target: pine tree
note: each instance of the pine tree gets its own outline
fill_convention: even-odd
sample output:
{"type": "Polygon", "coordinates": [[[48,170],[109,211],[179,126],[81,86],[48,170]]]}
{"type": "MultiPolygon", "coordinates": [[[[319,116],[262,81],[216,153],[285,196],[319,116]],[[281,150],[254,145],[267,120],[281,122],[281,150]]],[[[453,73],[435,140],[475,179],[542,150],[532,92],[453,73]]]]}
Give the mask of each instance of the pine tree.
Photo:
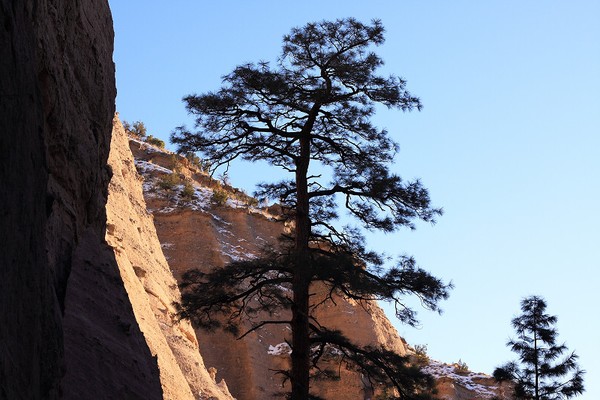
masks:
{"type": "Polygon", "coordinates": [[[557,317],[545,314],[546,304],[542,297],[532,296],[522,300],[521,305],[522,314],[511,321],[517,333],[517,340],[510,340],[507,344],[514,352],[519,354],[519,362],[510,362],[496,369],[493,375],[499,381],[512,381],[515,385],[515,395],[516,399],[551,400],[567,399],[578,395],[584,392],[583,379],[584,372],[580,369],[577,363],[578,356],[573,352],[562,359],[557,360],[567,349],[565,344],[556,345],[557,331],[554,327],[557,321],[557,317]]]}
{"type": "Polygon", "coordinates": [[[309,399],[309,380],[322,372],[317,365],[327,351],[334,348],[373,382],[387,382],[394,385],[402,399],[419,398],[431,384],[431,378],[408,364],[408,359],[382,349],[358,347],[338,332],[327,328],[315,319],[314,310],[323,303],[311,304],[311,286],[324,283],[329,289],[329,302],[338,294],[358,301],[385,300],[395,303],[398,318],[411,325],[417,324],[416,312],[404,304],[403,297],[413,293],[430,310],[439,310],[438,302],[448,296],[449,286],[417,266],[412,258],[404,256],[396,267],[384,269],[382,256],[364,248],[364,239],[357,228],[340,228],[337,223],[336,198],[341,199],[344,206],[366,229],[388,232],[407,226],[414,229],[413,219],[433,222],[442,210],[431,207],[427,190],[417,181],[406,182],[388,170],[399,147],[384,130],[376,128],[370,121],[376,103],[406,111],[421,108],[420,100],[405,90],[406,81],[395,76],[381,77],[374,72],[384,63],[369,47],[383,43],[383,25],[375,19],[369,26],[350,18],[309,24],[292,30],[283,40],[282,53],[275,67],[266,62],[241,65],[223,78],[223,85],[218,91],[184,97],[188,111],[195,116],[197,132],[180,126],[170,138],[182,152],[200,151],[213,168],[228,164],[236,158],[252,161],[265,161],[290,173],[292,179],[259,185],[257,197],[278,199],[293,230],[277,249],[266,250],[264,256],[257,260],[237,261],[208,273],[190,271],[185,277],[180,315],[205,328],[224,328],[242,336],[268,324],[288,324],[291,329],[291,371],[279,371],[291,380],[291,399],[309,399]],[[290,310],[290,320],[263,320],[254,322],[250,331],[238,332],[241,319],[250,320],[260,312],[271,312],[282,308],[290,310]],[[326,182],[309,168],[330,168],[332,181],[326,182]]]}

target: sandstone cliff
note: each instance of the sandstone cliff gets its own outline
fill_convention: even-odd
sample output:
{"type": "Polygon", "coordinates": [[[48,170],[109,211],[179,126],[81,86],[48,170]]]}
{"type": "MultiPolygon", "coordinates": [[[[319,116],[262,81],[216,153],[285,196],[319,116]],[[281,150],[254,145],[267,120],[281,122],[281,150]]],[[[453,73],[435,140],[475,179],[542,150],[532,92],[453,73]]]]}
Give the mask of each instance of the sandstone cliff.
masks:
{"type": "MultiPolygon", "coordinates": [[[[106,190],[110,177],[106,164],[109,148],[115,94],[114,65],[112,61],[113,36],[111,15],[106,1],[2,0],[0,4],[0,133],[0,146],[5,154],[0,160],[0,208],[2,215],[0,238],[2,244],[0,290],[0,399],[53,399],[77,386],[77,375],[84,375],[87,368],[102,363],[95,341],[103,341],[107,348],[128,347],[129,358],[118,351],[111,355],[124,364],[134,366],[134,353],[138,368],[128,376],[110,376],[112,393],[136,375],[144,393],[156,392],[160,397],[160,385],[154,385],[152,360],[141,335],[107,335],[111,328],[95,324],[94,308],[88,308],[80,297],[88,287],[105,278],[105,290],[115,290],[116,307],[126,309],[126,298],[112,279],[119,274],[112,254],[104,244],[106,190]]],[[[96,384],[101,378],[90,373],[85,383],[90,391],[102,387],[96,384]]]]}
{"type": "MultiPolygon", "coordinates": [[[[244,203],[249,199],[226,187],[236,198],[220,206],[211,201],[212,190],[221,186],[179,158],[135,140],[129,142],[137,158],[135,164],[144,176],[144,182],[136,175],[120,124],[116,122],[110,162],[107,166],[114,110],[115,88],[112,54],[113,33],[110,13],[106,0],[0,0],[0,148],[5,150],[0,160],[0,242],[3,246],[0,258],[0,399],[230,399],[224,377],[237,399],[266,399],[282,389],[279,379],[267,370],[287,367],[286,329],[266,329],[239,340],[223,335],[195,331],[185,322],[174,322],[172,302],[178,300],[177,279],[189,268],[206,268],[256,254],[263,243],[273,241],[284,228],[270,219],[269,212],[244,203]],[[193,180],[193,197],[183,199],[180,186],[157,190],[157,180],[174,171],[193,180]],[[142,184],[151,215],[147,212],[141,191],[142,184]]],[[[329,326],[340,328],[358,342],[384,345],[401,353],[411,352],[375,303],[366,310],[341,299],[336,306],[323,306],[320,313],[329,326]]],[[[434,362],[431,372],[438,376],[440,392],[447,399],[478,399],[501,393],[486,376],[468,374],[459,378],[434,362]]],[[[370,399],[371,390],[354,371],[341,367],[341,382],[318,383],[316,393],[331,399],[370,399]]]]}
{"type": "Polygon", "coordinates": [[[112,19],[106,0],[0,0],[0,146],[5,154],[0,159],[0,241],[2,248],[0,259],[0,399],[54,399],[58,398],[91,399],[160,399],[162,392],[157,365],[138,326],[112,250],[104,241],[106,218],[105,206],[110,175],[107,165],[114,111],[115,90],[112,19]],[[122,325],[131,326],[127,332],[122,325]]]}
{"type": "MultiPolygon", "coordinates": [[[[142,192],[142,179],[137,173],[124,129],[119,120],[115,118],[109,162],[113,172],[109,187],[109,194],[107,206],[107,228],[106,241],[113,248],[123,282],[136,319],[152,354],[157,360],[164,399],[230,399],[224,381],[218,387],[207,371],[201,358],[194,330],[187,321],[178,322],[174,317],[173,303],[179,300],[180,296],[176,281],[162,252],[155,229],[152,215],[148,213],[142,192]]],[[[119,320],[123,330],[130,331],[132,322],[119,320]]]]}
{"type": "MultiPolygon", "coordinates": [[[[136,140],[130,140],[139,171],[145,176],[144,191],[149,209],[153,213],[157,232],[170,266],[176,278],[180,278],[183,273],[192,268],[209,269],[235,259],[252,257],[258,254],[263,244],[276,242],[285,227],[270,216],[267,210],[255,208],[237,194],[233,188],[227,188],[190,166],[187,160],[136,140]],[[161,184],[165,177],[174,174],[192,181],[195,191],[193,198],[185,200],[181,194],[182,184],[167,191],[161,184]],[[211,200],[214,189],[230,191],[230,197],[223,205],[211,200]]],[[[200,350],[207,366],[216,368],[218,379],[225,378],[232,393],[238,399],[257,399],[271,398],[284,389],[280,378],[268,370],[288,368],[288,355],[284,340],[289,339],[289,328],[276,326],[262,329],[239,340],[222,332],[210,333],[200,330],[196,331],[200,344],[200,350]]],[[[337,305],[325,304],[319,311],[321,321],[326,321],[327,326],[345,331],[359,344],[383,344],[404,355],[407,350],[406,345],[396,332],[377,305],[373,304],[366,309],[342,299],[337,299],[337,305]]],[[[357,373],[344,367],[340,370],[343,380],[335,382],[320,382],[314,391],[325,398],[352,399],[370,398],[371,392],[357,373]]]]}
{"type": "MultiPolygon", "coordinates": [[[[130,139],[130,145],[138,169],[144,178],[144,193],[149,211],[153,214],[157,233],[170,267],[178,280],[186,270],[197,268],[205,270],[232,260],[257,256],[263,243],[274,243],[285,228],[273,219],[267,210],[256,208],[253,203],[234,189],[211,179],[183,158],[135,139],[130,139]],[[227,201],[217,200],[212,196],[216,190],[230,193],[227,201]],[[183,196],[185,180],[194,187],[193,196],[183,196]]],[[[288,368],[288,347],[284,341],[289,338],[289,329],[276,326],[262,329],[238,340],[221,332],[213,333],[197,330],[201,353],[207,366],[216,368],[218,377],[226,380],[233,395],[240,400],[256,400],[270,398],[284,389],[280,378],[268,370],[288,368]]],[[[344,299],[336,299],[336,304],[327,303],[319,309],[319,319],[331,328],[340,329],[359,344],[384,346],[401,354],[415,353],[399,336],[390,322],[376,304],[370,304],[365,308],[344,299]]],[[[456,367],[429,360],[426,364],[429,372],[438,378],[438,388],[440,399],[485,399],[504,394],[491,377],[466,371],[454,373],[456,367]]],[[[314,393],[326,399],[374,399],[373,390],[361,379],[360,374],[339,364],[340,381],[315,383],[314,393]]],[[[316,299],[324,295],[315,287],[316,299]]]]}

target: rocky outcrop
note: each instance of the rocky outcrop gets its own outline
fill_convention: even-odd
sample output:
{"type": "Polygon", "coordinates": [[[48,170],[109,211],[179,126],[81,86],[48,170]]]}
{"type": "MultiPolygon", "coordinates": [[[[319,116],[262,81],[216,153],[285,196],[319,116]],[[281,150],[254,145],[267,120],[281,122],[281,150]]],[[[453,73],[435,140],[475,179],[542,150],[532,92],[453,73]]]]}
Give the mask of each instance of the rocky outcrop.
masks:
{"type": "Polygon", "coordinates": [[[429,360],[424,368],[424,370],[436,378],[437,397],[441,400],[474,400],[479,399],[502,400],[512,400],[512,386],[506,382],[500,383],[496,382],[494,378],[488,375],[469,371],[465,366],[457,363],[453,364],[447,364],[432,360],[429,360]]]}
{"type": "Polygon", "coordinates": [[[0,148],[7,149],[0,159],[0,240],[3,248],[0,256],[0,399],[57,397],[62,353],[62,336],[60,332],[60,312],[52,270],[45,253],[45,240],[48,217],[46,207],[48,172],[45,150],[44,111],[38,76],[39,69],[36,59],[39,48],[37,41],[40,34],[34,27],[35,17],[31,9],[15,1],[1,0],[0,5],[2,20],[0,27],[0,148]]]}
{"type": "Polygon", "coordinates": [[[0,0],[0,146],[4,154],[0,159],[0,244],[0,399],[113,398],[150,399],[162,396],[157,366],[137,325],[112,250],[104,242],[106,217],[105,208],[110,172],[106,163],[109,151],[115,95],[112,22],[107,0],[0,0]],[[130,323],[132,328],[126,332],[121,325],[130,323]]]}
{"type": "MultiPolygon", "coordinates": [[[[257,208],[239,196],[233,189],[214,181],[190,166],[186,159],[132,139],[130,143],[139,170],[144,176],[144,192],[148,206],[153,214],[157,233],[171,269],[178,280],[187,271],[194,268],[206,270],[236,259],[244,259],[258,255],[265,244],[274,244],[286,228],[271,216],[267,210],[257,208]],[[181,194],[183,179],[189,179],[195,190],[193,197],[185,199],[181,194]],[[165,188],[166,177],[176,175],[181,179],[179,187],[165,188]],[[229,199],[221,205],[212,194],[221,190],[229,191],[229,199]]],[[[241,340],[223,332],[196,331],[202,356],[207,366],[215,368],[217,379],[225,378],[234,397],[241,400],[258,400],[272,397],[286,389],[280,375],[273,374],[273,370],[289,368],[289,348],[284,341],[290,339],[289,329],[284,325],[273,325],[251,333],[241,340]]],[[[384,346],[401,354],[407,354],[408,347],[376,304],[360,305],[342,298],[336,298],[336,302],[325,302],[318,310],[319,321],[330,328],[339,329],[361,345],[384,346]]],[[[333,360],[329,365],[341,375],[340,381],[319,381],[314,388],[314,393],[327,399],[371,399],[372,390],[356,371],[346,367],[344,363],[333,360]]],[[[326,295],[326,289],[314,287],[314,302],[320,302],[326,295]]]]}
{"type": "Polygon", "coordinates": [[[110,121],[115,95],[111,18],[107,3],[90,1],[69,2],[28,0],[20,1],[1,0],[0,5],[2,20],[0,27],[0,116],[1,126],[0,145],[6,155],[0,159],[0,169],[2,224],[0,230],[1,253],[0,307],[0,397],[14,399],[56,398],[59,394],[60,378],[64,370],[62,320],[69,277],[77,247],[89,240],[101,243],[104,222],[103,209],[108,181],[106,165],[110,139],[110,121]]]}
{"type": "Polygon", "coordinates": [[[107,242],[113,249],[119,268],[135,317],[135,321],[120,321],[124,330],[128,330],[137,321],[150,350],[158,365],[163,398],[180,400],[207,399],[222,400],[231,399],[224,382],[217,385],[204,366],[194,331],[189,322],[176,320],[173,304],[180,299],[177,283],[163,254],[156,232],[152,215],[147,210],[142,191],[142,179],[137,173],[124,129],[118,118],[115,118],[109,163],[114,173],[110,183],[107,207],[107,242]]]}
{"type": "MultiPolygon", "coordinates": [[[[144,177],[143,189],[149,211],[153,214],[156,231],[173,274],[178,280],[189,269],[197,268],[204,270],[221,266],[232,260],[249,258],[258,254],[264,244],[273,244],[286,228],[275,220],[267,209],[260,209],[233,188],[213,180],[194,167],[185,159],[136,139],[130,139],[130,147],[135,157],[135,164],[144,177]],[[193,195],[183,196],[184,181],[193,187],[193,195]],[[212,194],[227,191],[229,196],[227,201],[217,199],[212,194]]],[[[402,340],[379,306],[372,303],[360,305],[347,299],[336,298],[334,302],[325,302],[318,309],[318,320],[329,328],[338,329],[360,345],[382,346],[403,355],[408,355],[437,379],[438,398],[446,400],[489,399],[493,397],[510,400],[510,390],[504,386],[498,386],[489,375],[473,373],[458,365],[448,365],[420,356],[402,340]]],[[[218,378],[226,379],[233,395],[240,400],[256,400],[274,397],[277,393],[288,390],[273,370],[289,368],[289,330],[285,326],[273,325],[247,335],[241,340],[222,332],[213,333],[197,330],[200,351],[206,364],[218,378]]],[[[372,388],[357,372],[331,357],[330,367],[340,374],[340,381],[315,381],[312,391],[323,399],[373,399],[383,391],[372,388]]],[[[312,290],[316,302],[325,297],[325,289],[314,286],[312,290]]]]}
{"type": "MultiPolygon", "coordinates": [[[[224,377],[238,399],[265,399],[282,390],[281,380],[267,370],[287,367],[289,350],[284,344],[290,333],[284,328],[271,328],[251,333],[243,341],[218,333],[194,332],[186,322],[175,322],[172,303],[178,299],[177,280],[187,269],[217,267],[232,259],[250,257],[258,253],[264,243],[273,243],[285,227],[271,220],[269,213],[244,203],[244,196],[225,202],[211,201],[213,189],[222,187],[178,157],[136,141],[131,141],[138,169],[144,172],[145,182],[137,176],[118,121],[110,162],[107,166],[114,110],[115,88],[112,54],[113,32],[107,0],[0,0],[0,149],[0,219],[0,399],[230,399],[224,377]],[[178,172],[193,180],[193,196],[184,200],[176,189],[162,194],[155,185],[160,176],[172,173],[181,163],[185,168],[178,172]],[[141,184],[152,215],[148,214],[141,192],[141,184]]],[[[360,343],[383,345],[403,354],[409,350],[375,303],[365,309],[340,298],[336,305],[321,306],[321,319],[360,343]]],[[[474,376],[466,380],[442,372],[438,377],[440,392],[447,399],[483,398],[497,392],[488,377],[474,376]]],[[[316,393],[326,398],[368,399],[372,393],[357,373],[339,363],[341,382],[317,383],[316,393]]]]}

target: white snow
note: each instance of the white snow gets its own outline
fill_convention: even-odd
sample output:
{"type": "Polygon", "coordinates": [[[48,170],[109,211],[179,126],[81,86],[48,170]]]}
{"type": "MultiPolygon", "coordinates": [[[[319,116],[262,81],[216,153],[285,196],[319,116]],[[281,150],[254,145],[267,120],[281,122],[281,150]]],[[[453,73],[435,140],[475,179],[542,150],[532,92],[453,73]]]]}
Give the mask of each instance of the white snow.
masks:
{"type": "Polygon", "coordinates": [[[284,342],[274,346],[270,345],[269,346],[268,354],[271,355],[278,355],[291,354],[292,350],[290,346],[286,343],[284,342]]]}
{"type": "Polygon", "coordinates": [[[134,162],[138,172],[146,177],[147,174],[154,171],[169,174],[173,172],[172,170],[166,168],[148,161],[140,160],[136,159],[134,162]]]}
{"type": "Polygon", "coordinates": [[[475,382],[474,379],[480,378],[487,379],[491,378],[489,375],[478,373],[469,372],[464,374],[465,375],[456,373],[456,365],[445,364],[434,360],[430,360],[428,365],[421,370],[437,378],[447,377],[452,379],[454,383],[478,394],[483,399],[490,399],[497,394],[492,390],[497,386],[489,386],[480,384],[475,382]]]}

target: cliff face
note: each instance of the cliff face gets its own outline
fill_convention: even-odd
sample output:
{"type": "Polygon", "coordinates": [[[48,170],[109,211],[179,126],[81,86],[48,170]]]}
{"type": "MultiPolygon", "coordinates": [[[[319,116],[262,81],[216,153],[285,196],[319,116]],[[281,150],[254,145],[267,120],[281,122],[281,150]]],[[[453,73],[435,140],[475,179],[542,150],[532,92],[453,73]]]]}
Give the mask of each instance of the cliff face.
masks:
{"type": "Polygon", "coordinates": [[[3,248],[0,257],[1,272],[0,283],[0,397],[14,399],[56,398],[59,393],[60,379],[65,369],[63,345],[63,318],[66,308],[69,279],[83,248],[90,247],[99,248],[103,241],[104,207],[109,176],[106,168],[115,98],[114,67],[112,60],[113,37],[111,16],[106,1],[71,1],[1,0],[0,5],[2,20],[0,27],[0,145],[6,155],[0,158],[1,215],[0,238],[3,248]]]}
{"type": "MultiPolygon", "coordinates": [[[[137,167],[144,179],[143,187],[148,209],[153,215],[157,233],[170,268],[177,280],[188,270],[196,268],[206,271],[213,267],[219,267],[232,260],[253,257],[259,254],[262,245],[275,242],[285,228],[273,219],[267,210],[256,208],[235,190],[212,180],[195,168],[185,159],[132,138],[130,144],[137,167]],[[183,184],[186,179],[195,189],[192,197],[183,195],[183,184]],[[230,192],[228,201],[215,199],[212,194],[224,190],[230,192]]],[[[225,378],[233,396],[240,400],[257,400],[271,397],[287,388],[272,370],[289,368],[289,347],[284,343],[291,338],[288,328],[276,325],[266,327],[250,334],[241,340],[222,332],[209,333],[201,330],[196,331],[200,350],[206,366],[216,368],[218,379],[225,378]]],[[[345,299],[336,298],[336,305],[328,301],[318,309],[318,319],[330,328],[339,329],[354,341],[362,345],[383,346],[400,354],[410,354],[415,352],[403,341],[377,304],[368,304],[366,308],[345,299]]],[[[425,368],[436,377],[440,398],[449,400],[488,399],[497,395],[506,400],[508,391],[497,386],[491,377],[466,371],[455,373],[457,367],[429,360],[425,368]]],[[[358,373],[334,361],[331,365],[340,373],[340,381],[320,381],[315,383],[313,392],[325,399],[373,399],[376,394],[358,373]]],[[[313,287],[315,301],[325,297],[324,288],[313,287]]]]}
{"type": "MultiPolygon", "coordinates": [[[[275,243],[285,228],[271,217],[267,210],[255,208],[249,205],[231,189],[225,189],[198,171],[190,168],[186,160],[132,139],[130,143],[139,170],[144,176],[144,191],[149,209],[153,213],[157,233],[170,266],[176,278],[194,267],[205,271],[223,265],[231,260],[248,258],[258,255],[262,246],[275,243]],[[165,189],[165,177],[174,175],[190,178],[195,190],[194,198],[184,199],[181,195],[182,186],[165,189]],[[222,205],[212,200],[213,189],[230,190],[230,198],[222,205]]],[[[218,379],[225,378],[233,396],[240,400],[272,398],[276,394],[285,390],[280,376],[274,374],[272,370],[289,368],[289,359],[285,342],[290,339],[289,328],[274,324],[252,333],[240,340],[223,332],[208,333],[202,330],[196,331],[202,356],[207,366],[216,368],[218,379]]],[[[319,308],[319,318],[326,326],[344,331],[356,342],[363,345],[383,345],[405,355],[408,348],[376,304],[371,304],[366,308],[337,297],[335,306],[331,301],[319,308]]],[[[340,365],[341,381],[319,382],[314,389],[314,393],[326,398],[366,399],[371,397],[371,390],[356,372],[340,365]]],[[[314,287],[316,303],[325,297],[325,290],[314,287]]],[[[336,370],[339,365],[331,363],[336,370]]]]}
{"type": "Polygon", "coordinates": [[[0,146],[5,154],[0,159],[0,242],[3,248],[0,254],[0,399],[113,398],[149,399],[162,397],[157,365],[136,322],[112,249],[104,241],[106,218],[105,206],[110,173],[106,163],[109,151],[115,95],[112,21],[107,2],[92,0],[0,0],[0,146]],[[130,322],[132,328],[126,333],[120,324],[130,322]]]}
{"type": "Polygon", "coordinates": [[[216,400],[231,399],[223,382],[218,386],[205,368],[198,346],[194,330],[188,322],[176,320],[173,305],[180,297],[177,283],[163,254],[156,232],[152,215],[147,212],[142,190],[142,179],[137,173],[124,129],[119,120],[115,118],[109,161],[113,174],[109,187],[109,194],[107,206],[107,228],[106,241],[113,249],[124,285],[135,316],[135,321],[119,320],[124,331],[129,331],[132,325],[138,323],[150,350],[158,365],[163,398],[189,400],[210,398],[216,400]]]}
{"type": "MultiPolygon", "coordinates": [[[[145,181],[138,176],[120,123],[115,120],[114,139],[110,145],[115,94],[112,21],[106,0],[0,0],[0,146],[4,151],[0,161],[0,242],[3,246],[0,257],[0,399],[230,399],[224,377],[238,400],[268,398],[282,390],[281,380],[268,370],[288,368],[288,350],[284,344],[290,333],[284,328],[270,328],[252,333],[241,341],[220,333],[195,332],[188,323],[174,321],[172,303],[178,299],[177,279],[188,269],[205,269],[258,254],[262,244],[273,243],[285,227],[271,220],[269,212],[244,205],[243,196],[219,206],[210,200],[214,189],[220,186],[181,159],[137,141],[129,142],[145,181]],[[193,180],[194,196],[183,200],[180,186],[158,189],[159,179],[178,169],[177,173],[193,180]]],[[[358,343],[387,346],[402,354],[411,352],[375,303],[363,308],[340,298],[336,305],[323,304],[320,317],[330,328],[339,328],[358,343]]],[[[448,399],[487,398],[498,391],[486,376],[456,377],[436,366],[441,394],[448,399]]],[[[342,366],[340,382],[318,383],[315,392],[325,398],[371,399],[371,390],[356,372],[342,366]]]]}

